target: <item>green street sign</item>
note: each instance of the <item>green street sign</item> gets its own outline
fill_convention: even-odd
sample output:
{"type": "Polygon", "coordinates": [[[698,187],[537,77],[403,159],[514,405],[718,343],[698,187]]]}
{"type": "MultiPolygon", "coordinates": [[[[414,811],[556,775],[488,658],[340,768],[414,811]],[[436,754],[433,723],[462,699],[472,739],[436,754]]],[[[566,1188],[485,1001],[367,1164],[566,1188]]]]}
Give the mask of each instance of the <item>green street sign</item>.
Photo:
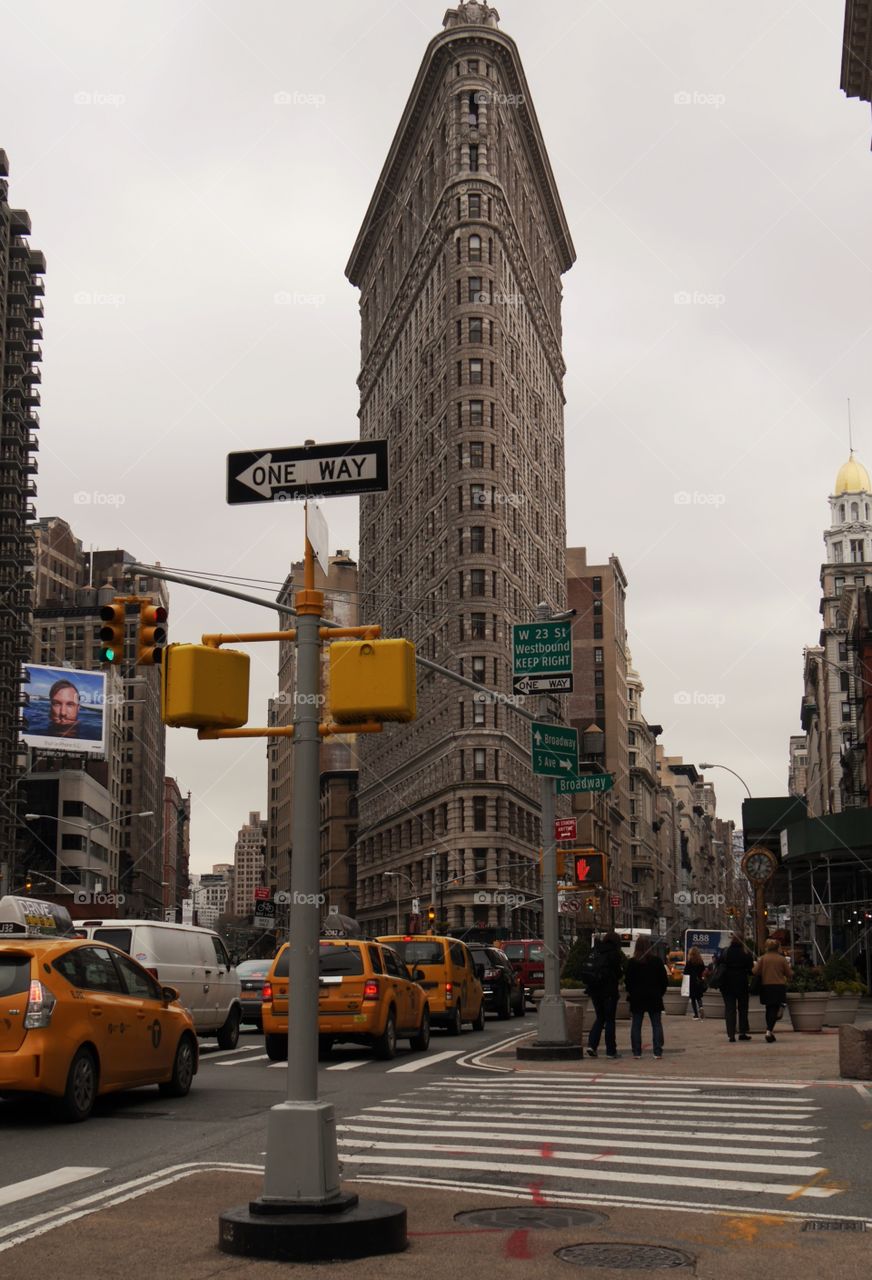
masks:
{"type": "Polygon", "coordinates": [[[590,774],[578,776],[559,776],[557,784],[557,794],[604,792],[612,789],[614,785],[614,774],[590,774]]]}
{"type": "MultiPolygon", "coordinates": [[[[513,625],[513,676],[518,677],[548,677],[572,676],[572,649],[571,626],[568,621],[538,621],[533,623],[513,625]]],[[[525,693],[534,690],[518,690],[525,693]]]]}
{"type": "Polygon", "coordinates": [[[531,726],[531,748],[532,770],[535,774],[559,778],[576,776],[578,767],[578,733],[576,729],[554,724],[533,722],[531,726]]]}

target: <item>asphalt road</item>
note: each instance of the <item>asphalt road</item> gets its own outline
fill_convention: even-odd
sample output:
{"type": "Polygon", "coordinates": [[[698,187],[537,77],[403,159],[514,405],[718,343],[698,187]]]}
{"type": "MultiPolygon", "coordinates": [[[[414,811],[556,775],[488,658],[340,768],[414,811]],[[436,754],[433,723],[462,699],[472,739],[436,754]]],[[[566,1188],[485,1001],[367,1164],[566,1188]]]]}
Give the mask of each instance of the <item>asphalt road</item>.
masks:
{"type": "MultiPolygon", "coordinates": [[[[138,1089],[101,1098],[91,1118],[79,1126],[54,1122],[39,1101],[0,1100],[0,1231],[30,1215],[180,1163],[201,1160],[263,1165],[268,1109],[286,1097],[287,1066],[266,1060],[262,1034],[244,1028],[235,1051],[219,1051],[216,1041],[201,1040],[200,1069],[187,1099],[161,1098],[156,1087],[138,1089]]],[[[465,1030],[459,1038],[434,1029],[427,1054],[411,1052],[406,1042],[400,1042],[396,1058],[388,1062],[377,1061],[366,1049],[337,1045],[330,1061],[319,1066],[319,1097],[333,1104],[338,1122],[374,1104],[410,1093],[426,1079],[433,1080],[457,1071],[457,1061],[536,1028],[534,1016],[502,1022],[489,1016],[484,1032],[465,1030]]]]}
{"type": "MultiPolygon", "coordinates": [[[[872,1103],[868,1089],[845,1082],[750,1080],[640,1076],[629,1057],[586,1071],[516,1070],[514,1055],[500,1055],[498,1047],[535,1030],[534,1018],[504,1022],[489,1019],[485,1031],[455,1038],[435,1032],[428,1054],[413,1053],[403,1044],[393,1062],[378,1062],[364,1049],[340,1046],[319,1069],[319,1094],[335,1106],[342,1177],[384,1185],[464,1193],[522,1193],[541,1203],[699,1212],[722,1209],[808,1218],[872,1220],[872,1103]]],[[[164,1100],[153,1087],[105,1098],[89,1121],[76,1127],[55,1124],[38,1104],[0,1103],[0,1242],[24,1221],[140,1178],[187,1163],[258,1170],[263,1164],[268,1110],[285,1096],[286,1068],[267,1060],[259,1033],[244,1032],[235,1051],[220,1051],[214,1042],[203,1042],[200,1072],[188,1099],[164,1100]]]]}

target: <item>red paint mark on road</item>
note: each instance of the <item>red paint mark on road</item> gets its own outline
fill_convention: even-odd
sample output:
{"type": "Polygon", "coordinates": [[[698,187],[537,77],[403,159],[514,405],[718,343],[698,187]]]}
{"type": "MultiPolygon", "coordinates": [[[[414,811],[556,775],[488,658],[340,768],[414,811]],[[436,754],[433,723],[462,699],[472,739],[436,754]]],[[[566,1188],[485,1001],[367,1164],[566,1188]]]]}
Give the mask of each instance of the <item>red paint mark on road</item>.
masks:
{"type": "Polygon", "coordinates": [[[540,1155],[543,1159],[554,1158],[554,1151],[552,1146],[547,1142],[542,1144],[540,1151],[540,1155]]]}
{"type": "Polygon", "coordinates": [[[534,1182],[527,1185],[530,1192],[532,1201],[536,1205],[541,1206],[545,1206],[549,1204],[547,1199],[542,1192],[542,1182],[534,1182]]]}
{"type": "Polygon", "coordinates": [[[529,1248],[529,1229],[519,1229],[512,1232],[507,1241],[504,1251],[504,1256],[510,1258],[530,1260],[533,1256],[529,1248]]]}

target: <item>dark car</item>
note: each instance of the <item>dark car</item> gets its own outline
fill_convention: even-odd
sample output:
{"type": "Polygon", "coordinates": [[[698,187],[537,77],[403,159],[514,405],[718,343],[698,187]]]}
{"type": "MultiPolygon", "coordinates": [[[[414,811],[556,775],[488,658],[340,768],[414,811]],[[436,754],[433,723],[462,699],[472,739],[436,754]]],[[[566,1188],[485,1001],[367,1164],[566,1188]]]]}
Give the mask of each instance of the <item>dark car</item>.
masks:
{"type": "Polygon", "coordinates": [[[518,1016],[524,1016],[526,1012],[525,993],[519,975],[503,952],[494,947],[472,944],[470,948],[475,966],[480,967],[484,993],[485,1007],[488,1012],[496,1012],[500,1019],[508,1019],[513,1012],[518,1016]]]}
{"type": "Polygon", "coordinates": [[[242,1008],[241,1023],[251,1024],[260,1029],[262,1025],[263,986],[272,963],[271,959],[253,959],[240,962],[235,968],[240,981],[240,997],[242,1008]]]}

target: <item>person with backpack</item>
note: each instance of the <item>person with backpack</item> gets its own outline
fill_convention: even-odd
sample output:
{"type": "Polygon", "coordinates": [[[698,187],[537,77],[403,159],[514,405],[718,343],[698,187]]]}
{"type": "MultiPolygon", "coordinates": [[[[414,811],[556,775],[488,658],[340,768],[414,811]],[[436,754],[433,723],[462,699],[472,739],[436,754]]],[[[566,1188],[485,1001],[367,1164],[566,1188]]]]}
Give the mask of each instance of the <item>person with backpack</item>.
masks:
{"type": "Polygon", "coordinates": [[[595,1019],[589,1033],[586,1053],[588,1057],[596,1058],[601,1036],[604,1032],[607,1057],[614,1059],[621,1057],[616,1044],[616,1015],[620,980],[622,968],[622,958],[619,937],[613,932],[609,932],[595,942],[587,962],[582,971],[585,987],[594,1005],[595,1019]]]}
{"type": "Polygon", "coordinates": [[[653,1053],[656,1060],[662,1058],[664,1040],[662,1024],[663,997],[668,985],[666,966],[652,949],[649,939],[639,936],[636,941],[633,955],[627,965],[625,981],[631,1012],[631,1045],[634,1058],[639,1059],[642,1055],[642,1025],[646,1012],[650,1018],[652,1029],[653,1053]]]}

